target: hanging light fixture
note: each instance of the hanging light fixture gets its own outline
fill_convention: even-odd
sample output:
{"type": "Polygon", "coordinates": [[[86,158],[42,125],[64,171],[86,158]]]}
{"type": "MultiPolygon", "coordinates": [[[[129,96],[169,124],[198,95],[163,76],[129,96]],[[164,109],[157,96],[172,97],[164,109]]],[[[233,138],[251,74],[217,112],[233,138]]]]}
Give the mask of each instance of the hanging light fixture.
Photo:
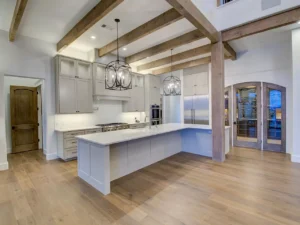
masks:
{"type": "Polygon", "coordinates": [[[125,62],[120,60],[119,57],[119,46],[118,27],[118,23],[121,21],[118,19],[114,19],[117,24],[117,60],[113,61],[108,64],[107,65],[105,69],[105,89],[114,90],[118,90],[120,91],[125,90],[132,89],[132,80],[131,67],[125,62]]]}
{"type": "Polygon", "coordinates": [[[173,77],[172,68],[172,62],[173,64],[172,53],[173,49],[171,49],[171,75],[165,78],[163,82],[163,86],[164,96],[176,96],[181,95],[181,81],[178,77],[174,76],[173,77]]]}

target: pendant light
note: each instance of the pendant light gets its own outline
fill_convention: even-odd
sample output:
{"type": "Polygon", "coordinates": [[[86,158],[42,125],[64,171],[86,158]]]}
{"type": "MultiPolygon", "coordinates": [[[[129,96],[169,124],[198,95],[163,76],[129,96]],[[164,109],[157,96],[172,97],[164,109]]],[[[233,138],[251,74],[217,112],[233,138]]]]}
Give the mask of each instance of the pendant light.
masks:
{"type": "Polygon", "coordinates": [[[131,67],[125,62],[120,60],[119,57],[119,45],[118,28],[118,24],[120,21],[119,19],[115,19],[115,21],[117,25],[117,60],[113,61],[106,65],[105,72],[105,89],[113,90],[117,90],[121,91],[125,90],[132,89],[132,80],[131,67]]]}
{"type": "Polygon", "coordinates": [[[166,77],[163,82],[163,86],[164,96],[177,96],[181,95],[181,81],[178,77],[174,76],[173,77],[172,68],[172,64],[173,60],[172,57],[172,53],[173,49],[171,49],[171,72],[170,76],[166,77]]]}

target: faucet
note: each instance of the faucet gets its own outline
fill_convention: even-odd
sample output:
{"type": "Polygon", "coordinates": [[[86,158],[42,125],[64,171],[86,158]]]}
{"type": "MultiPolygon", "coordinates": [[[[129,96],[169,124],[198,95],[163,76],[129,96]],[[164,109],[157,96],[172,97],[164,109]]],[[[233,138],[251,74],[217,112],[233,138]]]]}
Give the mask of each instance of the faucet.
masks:
{"type": "Polygon", "coordinates": [[[140,123],[140,121],[136,119],[138,118],[135,117],[135,123],[140,123]]]}

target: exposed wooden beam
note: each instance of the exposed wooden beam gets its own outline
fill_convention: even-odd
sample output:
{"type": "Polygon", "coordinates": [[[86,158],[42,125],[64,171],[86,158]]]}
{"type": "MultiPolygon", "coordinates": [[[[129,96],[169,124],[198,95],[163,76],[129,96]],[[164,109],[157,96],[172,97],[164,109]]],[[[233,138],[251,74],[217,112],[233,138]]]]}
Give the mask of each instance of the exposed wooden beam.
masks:
{"type": "Polygon", "coordinates": [[[211,58],[210,56],[208,57],[202,58],[178,64],[173,65],[172,67],[170,66],[155,70],[152,71],[152,74],[157,75],[163,74],[166,73],[173,71],[177,71],[178,70],[192,67],[200,65],[207,64],[211,62],[211,58]]]}
{"type": "MultiPolygon", "coordinates": [[[[145,36],[150,34],[179,20],[183,18],[184,17],[180,14],[174,9],[171,9],[166,12],[153,19],[142,25],[133,30],[119,38],[119,47],[122,47],[127,45],[145,36]]],[[[99,57],[101,57],[117,49],[117,42],[116,40],[99,49],[99,57]]]]}
{"type": "Polygon", "coordinates": [[[61,50],[69,45],[73,42],[90,28],[101,19],[109,13],[116,7],[125,0],[102,0],[89,12],[60,40],[57,44],[57,51],[61,51],[61,50]]]}
{"type": "Polygon", "coordinates": [[[224,47],[221,40],[217,43],[213,44],[212,48],[211,61],[211,82],[212,116],[212,147],[213,145],[212,159],[216,161],[223,162],[225,159],[225,124],[224,107],[225,109],[224,102],[224,47]]]}
{"type": "Polygon", "coordinates": [[[193,3],[191,0],[166,0],[166,1],[190,22],[203,34],[208,38],[210,39],[212,43],[214,43],[218,41],[218,33],[214,26],[209,22],[209,21],[200,11],[193,3]]]}
{"type": "MultiPolygon", "coordinates": [[[[165,0],[171,5],[182,15],[190,22],[203,34],[208,38],[209,38],[212,43],[214,43],[218,42],[219,38],[218,32],[216,29],[210,22],[193,3],[191,0],[165,0]]],[[[231,57],[234,61],[236,58],[236,54],[229,44],[225,45],[226,54],[231,54],[231,57]]]]}
{"type": "Polygon", "coordinates": [[[150,48],[137,53],[127,57],[125,59],[127,63],[132,63],[146,58],[155,55],[180,46],[191,43],[191,42],[204,38],[204,36],[197,30],[195,30],[190,32],[170,40],[150,48]]]}
{"type": "Polygon", "coordinates": [[[28,0],[17,0],[11,24],[9,34],[9,41],[13,42],[15,39],[17,31],[21,21],[23,15],[27,4],[28,0]]]}
{"type": "Polygon", "coordinates": [[[173,62],[175,62],[190,58],[196,56],[208,53],[210,53],[211,49],[211,45],[209,43],[208,45],[202,46],[176,54],[171,57],[172,56],[167,57],[141,65],[137,67],[137,71],[139,72],[145,70],[146,70],[164,65],[172,63],[171,62],[171,58],[173,62]]]}
{"type": "Polygon", "coordinates": [[[222,43],[224,44],[225,55],[229,58],[233,60],[237,60],[235,59],[237,58],[236,53],[232,47],[226,42],[222,43]]]}
{"type": "Polygon", "coordinates": [[[223,31],[222,32],[222,38],[223,42],[226,42],[234,40],[255,34],[276,28],[284,26],[295,23],[300,20],[300,7],[297,7],[297,8],[274,15],[254,21],[234,28],[223,31]]]}

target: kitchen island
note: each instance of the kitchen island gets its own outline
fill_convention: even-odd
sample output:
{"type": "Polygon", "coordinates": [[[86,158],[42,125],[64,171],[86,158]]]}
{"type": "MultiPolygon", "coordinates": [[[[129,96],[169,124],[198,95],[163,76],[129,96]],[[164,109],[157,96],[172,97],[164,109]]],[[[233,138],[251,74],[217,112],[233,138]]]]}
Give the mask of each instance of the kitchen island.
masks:
{"type": "MultiPolygon", "coordinates": [[[[172,124],[165,124],[161,125],[139,129],[129,129],[109,132],[84,135],[77,136],[78,142],[78,176],[105,195],[110,193],[110,182],[161,160],[183,151],[205,156],[212,157],[212,136],[211,127],[206,125],[172,124]]],[[[225,127],[225,153],[229,153],[229,127],[225,127]]]]}

